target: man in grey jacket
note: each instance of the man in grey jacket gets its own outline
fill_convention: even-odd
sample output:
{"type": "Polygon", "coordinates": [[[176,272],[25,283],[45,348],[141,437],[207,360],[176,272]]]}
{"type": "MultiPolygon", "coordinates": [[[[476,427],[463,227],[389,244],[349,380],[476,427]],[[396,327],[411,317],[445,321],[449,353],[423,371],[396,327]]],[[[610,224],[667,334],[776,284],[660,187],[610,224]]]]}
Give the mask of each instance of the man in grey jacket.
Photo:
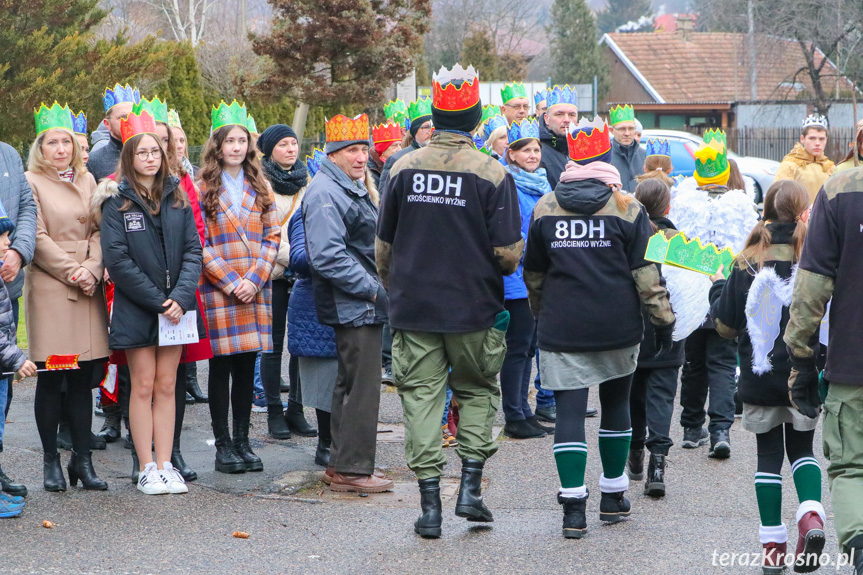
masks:
{"type": "Polygon", "coordinates": [[[376,442],[381,380],[381,329],[386,320],[387,296],[379,279],[375,262],[374,241],[378,210],[363,183],[368,155],[368,118],[363,114],[353,120],[338,114],[327,123],[326,156],[301,201],[307,252],[311,267],[317,312],[320,323],[334,327],[339,366],[331,414],[331,467],[326,470],[325,479],[334,491],[368,493],[382,492],[392,488],[393,482],[375,473],[376,442]]]}
{"type": "MultiPolygon", "coordinates": [[[[24,175],[24,168],[19,154],[10,145],[0,142],[0,200],[10,220],[16,225],[11,237],[11,244],[0,266],[0,277],[5,282],[11,303],[15,324],[18,325],[19,313],[18,301],[22,294],[24,279],[23,267],[29,264],[33,257],[35,245],[37,210],[32,191],[24,175]]],[[[8,413],[12,397],[12,377],[0,379],[0,417],[5,417],[8,413]]],[[[12,482],[0,468],[0,490],[18,495],[26,495],[26,487],[12,482]]],[[[2,427],[0,427],[0,451],[2,451],[2,427]]]]}

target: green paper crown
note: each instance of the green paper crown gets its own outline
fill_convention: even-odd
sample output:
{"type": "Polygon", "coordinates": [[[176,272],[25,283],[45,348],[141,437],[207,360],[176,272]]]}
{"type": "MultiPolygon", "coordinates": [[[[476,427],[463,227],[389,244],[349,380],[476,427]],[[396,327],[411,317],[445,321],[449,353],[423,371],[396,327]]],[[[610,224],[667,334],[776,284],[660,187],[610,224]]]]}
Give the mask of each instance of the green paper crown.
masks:
{"type": "Polygon", "coordinates": [[[235,100],[229,105],[222,99],[218,107],[214,106],[211,113],[212,130],[215,131],[225,126],[235,125],[247,127],[248,116],[245,104],[240,104],[235,100]]]}
{"type": "Polygon", "coordinates": [[[169,123],[167,104],[159,99],[158,96],[154,96],[150,101],[143,97],[138,103],[133,106],[133,114],[140,115],[142,111],[146,110],[153,118],[157,122],[169,123]]]}
{"type": "Polygon", "coordinates": [[[498,115],[502,115],[500,107],[495,105],[487,105],[482,107],[482,115],[480,123],[481,125],[490,119],[498,115]]]}
{"type": "Polygon", "coordinates": [[[432,100],[427,96],[422,96],[416,101],[411,103],[408,107],[408,112],[411,122],[413,122],[418,118],[424,116],[431,116],[432,100]]]}
{"type": "MultiPolygon", "coordinates": [[[[384,113],[387,120],[393,120],[398,116],[402,119],[407,115],[407,105],[402,99],[396,99],[388,102],[384,107],[384,113]]],[[[401,123],[400,121],[395,123],[401,123]]]]}
{"type": "Polygon", "coordinates": [[[519,82],[520,83],[506,84],[501,91],[501,95],[503,103],[506,104],[511,100],[515,98],[527,98],[527,92],[524,84],[519,82]]]}
{"type": "Polygon", "coordinates": [[[250,134],[259,134],[256,124],[255,120],[250,114],[247,118],[246,126],[250,134]]]}
{"type": "Polygon", "coordinates": [[[709,130],[704,135],[702,144],[694,154],[695,162],[695,170],[702,179],[709,179],[717,177],[729,170],[729,166],[727,156],[726,134],[720,130],[709,130]]]}
{"type": "Polygon", "coordinates": [[[170,109],[167,114],[168,120],[168,125],[172,128],[178,128],[182,129],[180,118],[178,112],[174,109],[170,109]]]}
{"type": "Polygon", "coordinates": [[[735,256],[729,247],[720,250],[712,243],[702,245],[699,239],[687,240],[683,233],[678,233],[669,239],[661,230],[650,238],[645,256],[646,260],[662,264],[666,264],[708,275],[715,275],[722,264],[724,268],[723,273],[727,278],[730,273],[735,256]]]}
{"type": "Polygon", "coordinates": [[[623,106],[615,106],[609,110],[610,125],[614,126],[622,122],[628,122],[626,121],[635,122],[635,115],[633,107],[630,105],[625,105],[623,106]]]}
{"type": "Polygon", "coordinates": [[[67,105],[61,106],[55,99],[54,103],[49,109],[43,102],[38,110],[34,110],[37,136],[51,129],[65,129],[73,132],[74,130],[71,111],[67,105]]]}

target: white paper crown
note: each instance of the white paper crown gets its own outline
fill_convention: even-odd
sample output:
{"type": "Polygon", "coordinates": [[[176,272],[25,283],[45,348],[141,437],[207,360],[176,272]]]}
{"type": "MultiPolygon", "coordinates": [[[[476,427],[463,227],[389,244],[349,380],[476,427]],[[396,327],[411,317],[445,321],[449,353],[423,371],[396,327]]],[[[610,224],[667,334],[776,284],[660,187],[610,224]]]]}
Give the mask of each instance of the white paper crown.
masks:
{"type": "Polygon", "coordinates": [[[477,73],[474,67],[470,64],[466,70],[458,63],[456,63],[451,70],[447,70],[443,65],[438,72],[433,75],[433,82],[443,86],[449,83],[460,80],[467,82],[473,82],[477,77],[477,73]]]}
{"type": "Polygon", "coordinates": [[[574,133],[575,131],[589,128],[592,129],[598,129],[601,131],[605,131],[607,124],[601,117],[597,115],[591,121],[586,117],[582,116],[577,124],[573,123],[568,124],[570,133],[574,133]]]}
{"type": "Polygon", "coordinates": [[[820,127],[826,130],[828,129],[828,121],[826,117],[822,115],[810,114],[803,122],[802,128],[805,129],[808,127],[815,126],[820,127]]]}

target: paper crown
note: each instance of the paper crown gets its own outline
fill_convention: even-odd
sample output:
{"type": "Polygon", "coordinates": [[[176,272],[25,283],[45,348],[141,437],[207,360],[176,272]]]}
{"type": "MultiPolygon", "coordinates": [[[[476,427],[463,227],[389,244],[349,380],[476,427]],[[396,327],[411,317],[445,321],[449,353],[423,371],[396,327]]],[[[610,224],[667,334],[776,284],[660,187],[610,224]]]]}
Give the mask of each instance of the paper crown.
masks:
{"type": "Polygon", "coordinates": [[[408,116],[411,122],[412,122],[421,117],[431,115],[432,101],[428,96],[422,96],[415,101],[410,103],[408,107],[408,116]]]}
{"type": "Polygon", "coordinates": [[[480,124],[483,124],[490,119],[494,117],[502,114],[500,107],[495,105],[487,105],[482,107],[482,114],[480,124]]]}
{"type": "Polygon", "coordinates": [[[223,99],[218,106],[213,106],[211,113],[212,130],[213,132],[225,126],[234,125],[247,127],[248,116],[245,104],[238,103],[235,99],[229,106],[223,99]]]}
{"type": "Polygon", "coordinates": [[[729,247],[719,250],[714,244],[710,243],[703,245],[699,239],[688,240],[683,233],[679,233],[669,239],[661,230],[653,235],[649,240],[645,256],[646,260],[662,264],[666,264],[709,275],[716,275],[720,265],[724,266],[723,274],[727,277],[730,273],[735,256],[729,247]]]}
{"type": "Polygon", "coordinates": [[[578,103],[578,97],[576,91],[568,85],[561,87],[559,85],[555,85],[552,89],[548,90],[546,100],[548,109],[555,105],[562,104],[571,104],[577,107],[578,103]]]}
{"type": "Polygon", "coordinates": [[[162,122],[167,124],[169,119],[168,114],[167,104],[159,99],[156,95],[150,100],[141,97],[140,101],[133,106],[133,113],[140,115],[142,111],[147,110],[156,122],[162,122]]]}
{"type": "Polygon", "coordinates": [[[510,145],[520,140],[534,138],[538,140],[539,138],[539,126],[536,120],[530,119],[522,119],[524,120],[513,122],[512,124],[508,129],[508,141],[510,145]]]}
{"type": "Polygon", "coordinates": [[[611,147],[608,126],[598,115],[590,122],[583,116],[577,124],[570,123],[570,130],[567,134],[567,140],[569,156],[573,161],[580,162],[600,157],[610,151],[611,147]]]}
{"type": "Polygon", "coordinates": [[[403,116],[407,111],[407,105],[404,101],[400,99],[391,100],[386,104],[384,106],[384,114],[387,120],[393,119],[396,115],[401,113],[403,116]]]}
{"type": "Polygon", "coordinates": [[[465,110],[480,103],[479,80],[477,73],[473,66],[469,66],[465,70],[458,62],[450,71],[443,67],[433,76],[433,107],[439,110],[452,112],[465,110]]]}
{"type": "Polygon", "coordinates": [[[178,128],[182,129],[180,118],[178,112],[174,109],[170,109],[168,112],[168,125],[172,128],[178,128]]]}
{"type": "Polygon", "coordinates": [[[156,119],[145,109],[138,114],[133,112],[125,118],[121,120],[120,126],[122,143],[125,144],[131,138],[137,135],[146,133],[156,135],[156,119]]]}
{"type": "Polygon", "coordinates": [[[402,137],[401,128],[398,124],[390,122],[372,127],[372,139],[375,144],[384,143],[390,143],[400,141],[402,137]]]}
{"type": "Polygon", "coordinates": [[[341,114],[338,114],[326,122],[326,142],[364,141],[368,141],[369,137],[369,123],[367,114],[361,114],[353,118],[349,118],[341,114]]]}
{"type": "Polygon", "coordinates": [[[140,100],[140,93],[138,89],[127,84],[123,86],[116,84],[113,88],[106,88],[103,98],[104,109],[106,113],[117,104],[124,103],[128,103],[137,104],[140,100]]]}
{"type": "Polygon", "coordinates": [[[485,140],[488,140],[494,130],[500,127],[507,127],[507,122],[504,116],[500,115],[496,115],[488,120],[487,122],[482,125],[483,131],[483,136],[485,140]]]}
{"type": "Polygon", "coordinates": [[[511,100],[515,98],[527,98],[527,92],[523,83],[517,82],[519,83],[506,84],[501,91],[501,97],[504,104],[506,104],[511,100]]]}
{"type": "Polygon", "coordinates": [[[635,122],[635,116],[633,107],[630,105],[626,105],[622,106],[618,105],[619,106],[612,107],[609,111],[609,121],[611,126],[615,126],[620,123],[625,122],[635,122]]]}
{"type": "Polygon", "coordinates": [[[670,145],[668,141],[664,139],[660,139],[648,139],[646,153],[647,156],[665,156],[670,157],[670,145]]]}
{"type": "Polygon", "coordinates": [[[38,110],[34,110],[36,131],[37,136],[51,129],[63,129],[73,131],[72,113],[67,104],[61,107],[57,101],[49,108],[43,102],[40,106],[38,110]]]}
{"type": "Polygon", "coordinates": [[[88,131],[87,129],[88,127],[86,115],[83,111],[79,111],[77,115],[73,112],[70,111],[73,127],[73,132],[76,134],[87,135],[88,131]]]}
{"type": "Polygon", "coordinates": [[[726,138],[725,133],[719,130],[710,130],[704,134],[703,142],[699,148],[694,154],[695,162],[695,171],[700,178],[705,179],[709,179],[718,177],[730,169],[727,158],[726,138]]]}
{"type": "Polygon", "coordinates": [[[828,128],[828,121],[826,117],[822,115],[811,114],[803,121],[802,128],[805,129],[809,127],[818,127],[827,130],[828,128]]]}
{"type": "Polygon", "coordinates": [[[547,90],[538,90],[534,96],[535,106],[538,107],[540,103],[547,100],[548,92],[547,90]]]}
{"type": "Polygon", "coordinates": [[[485,143],[482,137],[478,134],[474,134],[472,138],[475,146],[477,150],[489,156],[491,152],[486,148],[485,143]]]}
{"type": "Polygon", "coordinates": [[[246,126],[250,134],[259,134],[255,119],[250,115],[248,115],[247,118],[246,126]]]}
{"type": "Polygon", "coordinates": [[[305,160],[307,169],[311,178],[314,176],[320,168],[322,162],[327,156],[320,148],[314,148],[311,155],[307,155],[305,160]]]}

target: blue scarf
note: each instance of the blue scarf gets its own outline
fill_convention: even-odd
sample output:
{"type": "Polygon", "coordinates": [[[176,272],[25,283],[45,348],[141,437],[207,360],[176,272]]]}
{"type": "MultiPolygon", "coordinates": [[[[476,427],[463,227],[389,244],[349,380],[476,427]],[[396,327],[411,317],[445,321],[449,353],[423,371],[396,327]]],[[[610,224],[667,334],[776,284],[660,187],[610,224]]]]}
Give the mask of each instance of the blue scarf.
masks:
{"type": "Polygon", "coordinates": [[[535,196],[541,196],[552,191],[551,186],[547,179],[545,168],[538,168],[532,174],[513,165],[508,165],[507,168],[512,175],[519,191],[535,196]]]}

